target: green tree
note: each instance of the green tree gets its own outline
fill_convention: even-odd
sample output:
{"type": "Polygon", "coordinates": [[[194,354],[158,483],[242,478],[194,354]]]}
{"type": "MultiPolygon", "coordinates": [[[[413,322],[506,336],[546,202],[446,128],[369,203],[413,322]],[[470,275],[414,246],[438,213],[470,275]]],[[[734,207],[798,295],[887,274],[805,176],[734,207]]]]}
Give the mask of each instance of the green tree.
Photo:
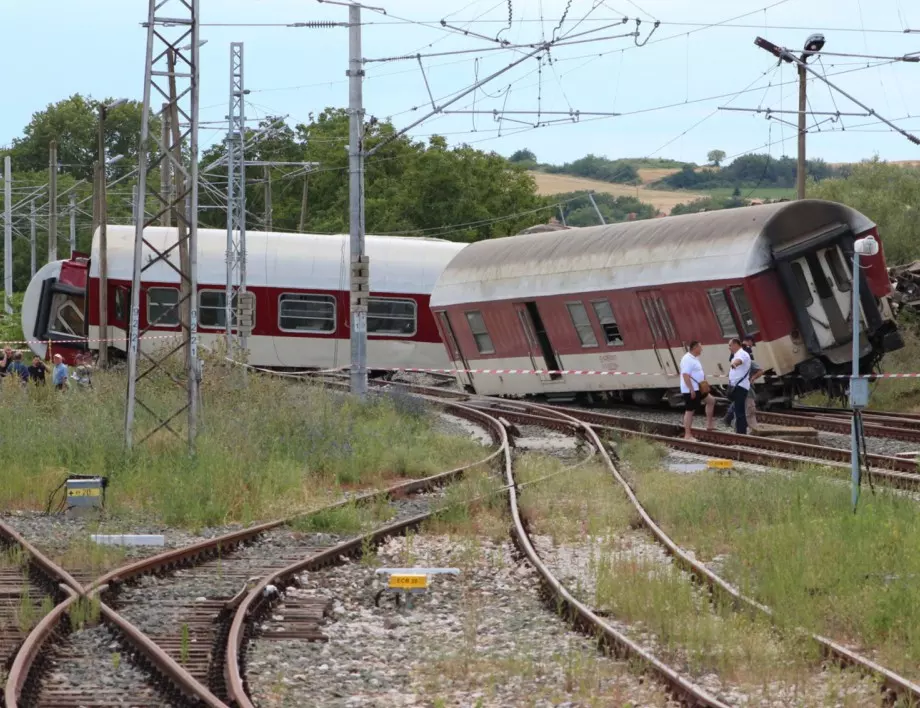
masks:
{"type": "Polygon", "coordinates": [[[515,152],[508,158],[511,163],[532,163],[536,164],[537,160],[535,153],[528,149],[524,148],[515,152]]]}
{"type": "MultiPolygon", "coordinates": [[[[499,155],[476,150],[468,146],[449,147],[443,137],[433,136],[427,144],[403,136],[394,140],[395,129],[390,123],[371,120],[364,127],[365,149],[372,149],[386,139],[387,143],[365,162],[365,207],[367,232],[441,236],[454,240],[476,240],[511,234],[549,218],[531,176],[499,155]]],[[[348,115],[344,110],[328,108],[308,123],[277,130],[271,137],[256,142],[247,159],[302,161],[318,163],[308,174],[296,167],[272,170],[273,227],[277,230],[298,230],[305,186],[308,203],[303,226],[307,232],[347,232],[349,219],[348,160],[348,115]]],[[[250,168],[247,175],[247,202],[251,223],[257,223],[264,205],[263,170],[250,168]]],[[[219,168],[206,177],[215,184],[201,193],[211,204],[220,205],[227,171],[219,168]]],[[[225,212],[208,209],[206,219],[210,225],[225,227],[225,212]]],[[[223,153],[224,147],[217,144],[202,157],[206,164],[223,153]]]]}
{"type": "Polygon", "coordinates": [[[720,166],[721,162],[725,159],[726,155],[725,151],[717,149],[708,152],[707,156],[707,160],[713,165],[717,167],[720,166]]]}
{"type": "MultiPolygon", "coordinates": [[[[29,123],[23,130],[23,137],[13,139],[10,152],[14,171],[36,172],[48,169],[50,141],[57,140],[58,159],[62,171],[79,179],[92,180],[92,165],[97,156],[98,110],[100,102],[80,94],[75,94],[33,114],[29,123]]],[[[136,101],[131,101],[109,112],[106,122],[105,142],[107,156],[123,155],[124,159],[110,167],[110,177],[124,174],[136,166],[141,126],[142,104],[136,101]]],[[[151,131],[159,131],[159,122],[151,119],[151,131]]],[[[107,98],[100,103],[110,104],[113,99],[107,98]]]]}
{"type": "Polygon", "coordinates": [[[852,166],[848,179],[829,179],[808,187],[808,197],[829,200],[845,204],[865,214],[878,225],[880,241],[889,265],[902,264],[920,258],[920,169],[907,168],[880,161],[876,157],[870,161],[865,161],[852,166]]]}

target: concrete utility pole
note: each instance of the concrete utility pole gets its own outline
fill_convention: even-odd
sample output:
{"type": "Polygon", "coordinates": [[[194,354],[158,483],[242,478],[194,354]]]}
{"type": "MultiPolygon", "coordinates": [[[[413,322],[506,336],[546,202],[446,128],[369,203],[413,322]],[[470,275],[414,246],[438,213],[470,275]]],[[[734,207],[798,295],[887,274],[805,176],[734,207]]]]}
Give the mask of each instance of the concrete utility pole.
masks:
{"type": "MultiPolygon", "coordinates": [[[[160,159],[160,189],[164,199],[171,203],[173,198],[172,191],[172,181],[171,176],[172,170],[172,166],[169,160],[165,159],[160,159]]],[[[169,150],[171,138],[169,103],[163,103],[161,107],[160,119],[161,125],[161,137],[160,144],[163,150],[169,150]]],[[[160,218],[160,226],[171,226],[171,209],[165,209],[160,218]]]]}
{"type": "MultiPolygon", "coordinates": [[[[796,194],[798,200],[805,199],[806,171],[806,127],[807,89],[807,76],[804,66],[800,65],[797,67],[798,77],[798,147],[796,181],[796,194]]],[[[803,61],[806,59],[803,54],[803,61]]]]}
{"type": "Polygon", "coordinates": [[[301,210],[298,231],[302,233],[304,232],[308,204],[309,184],[309,175],[305,175],[302,196],[301,210]]]}
{"type": "Polygon", "coordinates": [[[125,443],[128,448],[134,447],[136,427],[135,412],[138,405],[152,420],[152,425],[145,425],[139,443],[163,428],[179,436],[175,425],[180,416],[187,414],[187,436],[190,453],[194,453],[198,422],[200,369],[198,357],[197,256],[199,81],[199,0],[148,0],[146,56],[138,173],[138,205],[154,204],[149,219],[143,208],[139,208],[135,236],[129,331],[127,400],[125,419],[125,443]],[[139,370],[139,340],[155,321],[142,330],[140,323],[141,292],[144,272],[154,267],[177,273],[180,287],[179,312],[187,314],[187,320],[180,314],[179,342],[144,354],[144,362],[151,365],[139,370]],[[169,133],[172,137],[172,146],[151,133],[149,116],[152,95],[168,96],[169,100],[161,115],[161,120],[172,114],[169,133]],[[177,221],[177,242],[161,246],[159,240],[145,240],[145,227],[154,225],[168,212],[173,212],[177,221]],[[165,380],[185,388],[185,401],[169,411],[154,403],[165,380]],[[150,183],[154,171],[160,165],[172,167],[175,182],[171,191],[157,190],[150,183]],[[184,356],[185,378],[177,377],[164,365],[175,356],[184,356]],[[142,397],[141,384],[150,387],[151,398],[142,397]],[[180,251],[178,268],[172,255],[175,249],[180,251]],[[182,155],[181,146],[187,138],[187,155],[182,155]],[[151,153],[156,155],[152,162],[148,159],[151,153]],[[191,40],[190,46],[178,46],[191,40]]]}
{"type": "Polygon", "coordinates": [[[35,201],[33,198],[30,202],[30,261],[31,277],[35,275],[37,268],[37,255],[36,232],[36,208],[35,201]]]}
{"type": "Polygon", "coordinates": [[[136,184],[132,186],[132,225],[136,225],[138,220],[138,208],[139,210],[138,197],[137,186],[136,184]]]}
{"type": "Polygon", "coordinates": [[[270,167],[266,165],[263,169],[264,203],[264,213],[265,231],[269,232],[272,231],[273,225],[272,189],[270,167]]]}
{"type": "Polygon", "coordinates": [[[798,115],[798,148],[797,171],[797,200],[805,199],[805,193],[807,172],[806,159],[806,120],[807,98],[807,77],[805,65],[812,54],[819,51],[824,47],[825,41],[824,36],[820,34],[813,34],[807,39],[804,50],[800,58],[802,63],[797,66],[799,86],[798,115]]]}
{"type": "Polygon", "coordinates": [[[49,219],[48,242],[48,262],[57,261],[57,166],[58,162],[57,155],[57,144],[55,140],[51,140],[49,151],[49,219]]]}
{"type": "Polygon", "coordinates": [[[100,341],[98,364],[99,368],[108,368],[108,344],[109,340],[108,317],[108,298],[107,227],[107,210],[105,136],[105,123],[108,112],[126,103],[126,99],[120,99],[108,105],[100,105],[97,136],[97,163],[99,167],[98,196],[99,261],[100,282],[99,299],[99,315],[100,341]]]}
{"type": "Polygon", "coordinates": [[[76,195],[72,192],[69,197],[69,205],[68,209],[69,215],[69,235],[70,257],[72,258],[73,254],[76,249],[76,195]]]}
{"type": "Polygon", "coordinates": [[[367,320],[369,277],[369,263],[365,253],[364,166],[363,120],[364,116],[363,97],[363,71],[361,37],[361,5],[352,3],[349,7],[349,111],[350,125],[349,135],[350,219],[350,243],[351,259],[350,282],[350,341],[351,357],[350,384],[351,392],[362,399],[366,397],[368,384],[367,377],[367,320]]]}
{"type": "Polygon", "coordinates": [[[12,258],[12,179],[11,158],[8,154],[4,159],[3,175],[4,179],[4,290],[5,294],[4,309],[7,314],[12,314],[11,300],[13,287],[12,258]]]}

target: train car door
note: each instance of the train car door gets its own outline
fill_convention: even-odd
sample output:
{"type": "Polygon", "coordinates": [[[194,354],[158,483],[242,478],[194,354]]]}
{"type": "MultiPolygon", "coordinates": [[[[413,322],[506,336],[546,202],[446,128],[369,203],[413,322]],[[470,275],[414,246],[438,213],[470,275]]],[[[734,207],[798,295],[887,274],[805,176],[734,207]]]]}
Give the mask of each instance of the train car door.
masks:
{"type": "Polygon", "coordinates": [[[677,360],[672,349],[679,341],[670,315],[661,295],[660,291],[645,291],[637,293],[649,326],[653,339],[653,347],[662,370],[669,376],[677,376],[679,368],[677,360]]]}
{"type": "MultiPolygon", "coordinates": [[[[536,303],[531,301],[514,304],[528,347],[531,360],[535,370],[546,370],[557,371],[562,368],[561,362],[553,348],[538,309],[536,303]]],[[[540,378],[544,381],[556,381],[564,379],[561,374],[541,374],[540,378]]]]}
{"type": "MultiPolygon", "coordinates": [[[[840,247],[836,244],[818,252],[818,260],[828,281],[833,287],[833,296],[845,318],[848,328],[852,328],[851,315],[852,306],[851,297],[851,289],[852,285],[850,267],[840,247]]],[[[861,319],[865,322],[864,314],[861,319]]]]}
{"type": "Polygon", "coordinates": [[[457,375],[462,384],[467,385],[472,385],[472,376],[469,372],[470,367],[465,357],[459,347],[451,324],[448,315],[445,311],[437,311],[438,320],[450,358],[452,362],[459,362],[461,367],[465,370],[457,375]]]}
{"type": "Polygon", "coordinates": [[[810,254],[791,261],[790,265],[796,285],[798,304],[804,308],[812,324],[819,345],[822,350],[832,348],[840,341],[846,341],[848,329],[840,309],[834,297],[832,288],[826,274],[817,259],[817,254],[810,254]]]}

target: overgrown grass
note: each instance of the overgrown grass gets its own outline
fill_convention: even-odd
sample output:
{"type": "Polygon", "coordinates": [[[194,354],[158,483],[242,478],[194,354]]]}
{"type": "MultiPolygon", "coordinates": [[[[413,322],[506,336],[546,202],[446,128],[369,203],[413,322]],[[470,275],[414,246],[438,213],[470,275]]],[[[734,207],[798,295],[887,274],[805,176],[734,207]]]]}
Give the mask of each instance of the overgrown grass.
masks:
{"type": "MultiPolygon", "coordinates": [[[[761,686],[776,681],[776,690],[799,684],[818,653],[810,647],[780,639],[766,620],[719,605],[710,606],[707,596],[673,565],[656,556],[650,539],[631,530],[639,526],[637,514],[604,465],[589,463],[567,471],[558,460],[537,455],[522,457],[518,478],[533,481],[522,490],[522,507],[537,534],[550,534],[562,555],[574,558],[581,554],[583,571],[573,588],[590,604],[637,629],[651,633],[660,654],[697,675],[717,672],[722,679],[761,686]]],[[[641,440],[631,439],[620,444],[620,454],[643,476],[659,464],[661,450],[641,440]]]]}
{"type": "MultiPolygon", "coordinates": [[[[108,506],[112,512],[142,512],[164,523],[192,527],[265,518],[328,502],[344,487],[375,486],[391,480],[429,475],[482,457],[484,449],[472,441],[433,432],[433,415],[415,400],[399,394],[375,394],[365,403],[309,383],[252,375],[244,387],[239,369],[229,369],[210,361],[206,366],[201,391],[202,406],[196,456],[190,458],[184,441],[162,430],[128,454],[123,445],[125,382],[124,371],[96,372],[92,388],[76,387],[62,393],[49,386],[24,388],[4,378],[1,392],[5,409],[16,413],[5,417],[0,452],[0,507],[43,508],[49,495],[69,473],[109,475],[108,506]]],[[[162,376],[138,386],[146,404],[164,414],[180,409],[183,392],[162,376]]],[[[138,435],[153,428],[153,420],[138,406],[138,435]]],[[[184,434],[182,416],[172,423],[184,434]]]]}
{"type": "Polygon", "coordinates": [[[349,503],[332,510],[326,510],[296,518],[290,526],[296,530],[308,532],[327,532],[349,534],[358,533],[369,528],[380,525],[396,516],[396,509],[385,500],[381,500],[366,504],[349,503]]]}
{"type": "Polygon", "coordinates": [[[915,679],[920,675],[920,549],[915,542],[920,535],[920,516],[914,501],[883,490],[863,495],[858,513],[850,511],[848,487],[826,481],[821,470],[804,469],[798,475],[724,476],[716,474],[676,475],[661,472],[642,476],[637,490],[649,510],[678,542],[694,549],[703,560],[721,556],[725,575],[744,590],[774,608],[779,624],[806,628],[877,651],[880,662],[915,679]]]}
{"type": "Polygon", "coordinates": [[[495,539],[504,539],[508,537],[510,521],[508,510],[507,493],[497,472],[479,466],[467,472],[462,479],[448,487],[442,501],[438,503],[440,510],[433,519],[424,525],[425,533],[466,536],[479,536],[495,539]]]}

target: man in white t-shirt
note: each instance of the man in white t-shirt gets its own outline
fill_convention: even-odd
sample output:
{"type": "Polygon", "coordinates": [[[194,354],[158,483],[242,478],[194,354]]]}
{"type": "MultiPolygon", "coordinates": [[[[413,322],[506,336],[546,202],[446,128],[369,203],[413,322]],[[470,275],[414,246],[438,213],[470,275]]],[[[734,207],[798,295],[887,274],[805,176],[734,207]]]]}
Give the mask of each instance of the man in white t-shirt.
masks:
{"type": "Polygon", "coordinates": [[[732,355],[731,367],[729,373],[729,397],[734,407],[736,428],[738,434],[747,434],[746,402],[750,391],[751,383],[752,361],[750,356],[744,349],[741,342],[737,337],[730,340],[729,345],[732,355]]]}
{"type": "Polygon", "coordinates": [[[714,430],[714,419],[715,400],[713,396],[708,394],[700,394],[700,384],[705,381],[705,374],[699,358],[702,352],[702,345],[696,339],[690,343],[688,352],[681,358],[680,369],[680,388],[685,406],[684,423],[685,439],[694,440],[691,433],[693,417],[696,412],[705,408],[707,421],[707,430],[714,430]]]}

